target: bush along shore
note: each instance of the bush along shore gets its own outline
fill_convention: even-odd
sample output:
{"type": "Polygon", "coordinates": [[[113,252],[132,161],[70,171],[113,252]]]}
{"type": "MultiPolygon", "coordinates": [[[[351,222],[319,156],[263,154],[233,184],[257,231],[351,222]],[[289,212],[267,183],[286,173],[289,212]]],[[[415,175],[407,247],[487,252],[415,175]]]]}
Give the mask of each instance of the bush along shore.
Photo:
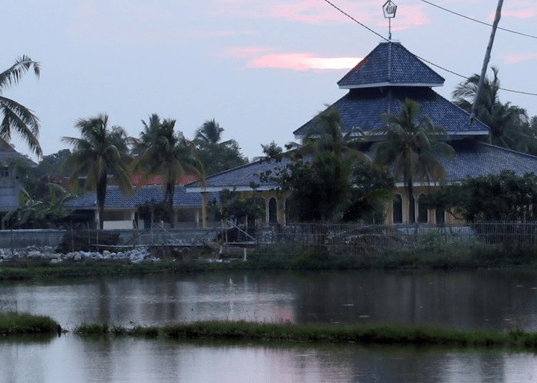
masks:
{"type": "Polygon", "coordinates": [[[179,323],[162,326],[136,326],[128,328],[106,324],[83,324],[75,328],[74,333],[84,337],[117,337],[132,336],[148,338],[177,339],[200,339],[246,341],[297,342],[301,343],[307,342],[350,343],[369,345],[374,344],[432,346],[500,348],[510,348],[520,350],[537,350],[537,333],[528,333],[518,329],[513,329],[506,332],[498,332],[487,330],[464,331],[418,327],[411,327],[362,325],[350,326],[331,324],[295,324],[287,322],[273,323],[263,323],[239,321],[206,321],[208,322],[179,323]]]}
{"type": "MultiPolygon", "coordinates": [[[[272,323],[266,323],[239,321],[202,321],[190,323],[182,322],[160,326],[134,326],[129,328],[105,323],[81,324],[74,329],[72,333],[85,338],[107,338],[132,336],[151,339],[192,340],[215,340],[306,343],[320,342],[331,343],[353,343],[367,345],[375,344],[488,348],[508,348],[523,351],[537,351],[537,333],[529,333],[515,328],[504,333],[490,330],[470,330],[466,331],[421,327],[358,325],[320,324],[297,324],[287,321],[272,323]]],[[[61,334],[66,331],[50,317],[33,315],[25,313],[0,313],[0,336],[21,335],[46,335],[61,334]]]]}
{"type": "Polygon", "coordinates": [[[48,316],[38,316],[25,313],[8,312],[6,313],[0,313],[0,336],[19,335],[34,335],[38,334],[47,335],[54,334],[61,330],[61,326],[48,316]]]}

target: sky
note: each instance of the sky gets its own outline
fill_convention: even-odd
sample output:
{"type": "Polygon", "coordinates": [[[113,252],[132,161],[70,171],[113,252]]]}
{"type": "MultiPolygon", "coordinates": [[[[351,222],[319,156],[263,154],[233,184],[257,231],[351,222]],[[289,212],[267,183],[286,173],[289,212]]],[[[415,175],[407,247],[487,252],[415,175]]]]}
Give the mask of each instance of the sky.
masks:
{"type": "MultiPolygon", "coordinates": [[[[292,132],[348,92],[338,88],[337,82],[388,35],[388,20],[383,17],[382,6],[386,0],[329,0],[335,5],[377,34],[358,24],[323,0],[19,0],[3,4],[2,34],[4,39],[0,56],[0,70],[6,70],[20,56],[27,55],[42,66],[39,80],[29,71],[19,84],[4,90],[3,96],[14,99],[34,111],[41,121],[40,140],[45,156],[70,147],[61,141],[62,136],[80,137],[75,126],[77,120],[108,113],[110,124],[124,127],[130,136],[137,137],[151,114],[176,120],[176,128],[191,140],[204,121],[215,119],[224,129],[223,140],[235,139],[248,159],[262,155],[261,144],[277,143],[281,145],[294,140],[292,132]]],[[[396,16],[391,22],[393,40],[401,42],[409,51],[435,65],[427,64],[446,80],[444,86],[435,90],[450,101],[455,86],[474,73],[480,73],[491,32],[491,27],[455,15],[439,7],[491,24],[498,4],[493,0],[430,0],[436,7],[422,0],[393,0],[398,7],[396,16]]],[[[533,94],[537,93],[537,38],[499,30],[495,38],[490,64],[498,68],[502,88],[533,94]]],[[[505,0],[499,27],[533,36],[537,35],[537,2],[533,0],[505,0]]],[[[531,117],[537,114],[537,96],[501,91],[500,100],[526,109],[531,117]]],[[[14,138],[12,142],[20,153],[30,154],[24,142],[14,138]]]]}

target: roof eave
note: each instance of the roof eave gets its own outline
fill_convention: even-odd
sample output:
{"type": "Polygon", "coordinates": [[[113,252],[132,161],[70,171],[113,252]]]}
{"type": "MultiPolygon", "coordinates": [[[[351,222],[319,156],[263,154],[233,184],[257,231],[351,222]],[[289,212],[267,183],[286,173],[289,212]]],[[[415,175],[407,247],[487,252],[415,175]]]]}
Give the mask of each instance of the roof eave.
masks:
{"type": "Polygon", "coordinates": [[[219,192],[226,189],[234,191],[243,192],[262,191],[266,191],[273,190],[279,186],[275,185],[262,185],[256,188],[255,189],[249,186],[237,186],[226,185],[222,186],[208,186],[204,188],[200,187],[192,186],[186,189],[186,193],[193,193],[198,192],[196,193],[211,192],[219,192]]]}
{"type": "Polygon", "coordinates": [[[356,85],[339,85],[339,89],[355,89],[368,88],[391,87],[439,87],[443,86],[443,83],[398,83],[385,82],[381,83],[376,83],[356,85]]]}

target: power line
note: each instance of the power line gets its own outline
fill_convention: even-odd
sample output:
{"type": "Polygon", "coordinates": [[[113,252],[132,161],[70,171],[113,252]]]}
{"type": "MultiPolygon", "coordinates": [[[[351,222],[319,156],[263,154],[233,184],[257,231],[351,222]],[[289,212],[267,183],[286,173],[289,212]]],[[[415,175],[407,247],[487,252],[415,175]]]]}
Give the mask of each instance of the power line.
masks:
{"type": "Polygon", "coordinates": [[[376,35],[382,39],[386,41],[390,41],[388,39],[375,31],[368,27],[364,24],[360,22],[344,11],[328,0],[323,0],[331,6],[350,19],[368,30],[376,35]]]}
{"type": "MultiPolygon", "coordinates": [[[[425,0],[419,0],[421,1],[432,6],[440,9],[449,13],[451,13],[458,16],[475,22],[481,24],[492,27],[492,24],[487,23],[470,17],[464,15],[453,11],[435,4],[429,1],[425,0]]],[[[500,27],[497,27],[498,30],[500,30],[511,33],[535,39],[537,39],[537,36],[532,35],[523,33],[508,29],[500,27]]]]}
{"type": "MultiPolygon", "coordinates": [[[[322,0],[347,17],[361,26],[365,28],[379,37],[384,40],[389,42],[390,40],[363,24],[328,0],[322,0]]],[[[468,77],[455,72],[446,68],[433,63],[419,56],[414,55],[419,59],[429,64],[447,72],[465,79],[468,79],[468,77]]],[[[533,96],[537,96],[537,93],[532,93],[501,88],[498,89],[508,92],[525,95],[533,96]]],[[[420,0],[433,5],[435,5],[424,0],[420,0]]],[[[530,37],[534,37],[529,35],[528,35],[530,37]]]]}

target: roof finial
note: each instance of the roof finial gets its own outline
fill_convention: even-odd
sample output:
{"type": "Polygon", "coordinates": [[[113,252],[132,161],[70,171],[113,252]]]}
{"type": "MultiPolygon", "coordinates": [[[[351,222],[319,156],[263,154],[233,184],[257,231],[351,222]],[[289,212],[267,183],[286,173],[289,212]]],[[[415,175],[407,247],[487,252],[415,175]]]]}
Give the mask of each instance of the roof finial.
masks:
{"type": "Polygon", "coordinates": [[[390,0],[387,0],[385,4],[382,7],[384,15],[384,17],[388,19],[389,21],[389,40],[390,42],[392,37],[391,30],[391,19],[395,17],[397,9],[397,5],[390,0]]]}

